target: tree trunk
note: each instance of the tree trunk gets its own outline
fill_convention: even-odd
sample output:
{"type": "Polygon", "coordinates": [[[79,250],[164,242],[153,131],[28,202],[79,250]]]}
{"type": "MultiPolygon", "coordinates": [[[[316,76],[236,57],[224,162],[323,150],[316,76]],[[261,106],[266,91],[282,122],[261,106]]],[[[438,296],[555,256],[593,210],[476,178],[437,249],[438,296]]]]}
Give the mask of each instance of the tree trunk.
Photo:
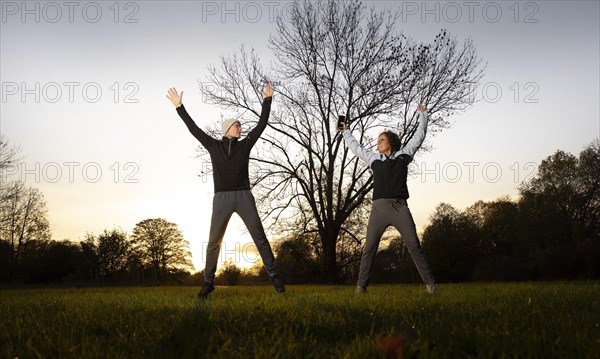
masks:
{"type": "Polygon", "coordinates": [[[322,266],[322,277],[324,282],[330,284],[335,284],[339,283],[339,277],[337,267],[336,247],[337,239],[337,233],[331,233],[334,231],[329,231],[324,238],[322,238],[323,253],[322,266]]]}

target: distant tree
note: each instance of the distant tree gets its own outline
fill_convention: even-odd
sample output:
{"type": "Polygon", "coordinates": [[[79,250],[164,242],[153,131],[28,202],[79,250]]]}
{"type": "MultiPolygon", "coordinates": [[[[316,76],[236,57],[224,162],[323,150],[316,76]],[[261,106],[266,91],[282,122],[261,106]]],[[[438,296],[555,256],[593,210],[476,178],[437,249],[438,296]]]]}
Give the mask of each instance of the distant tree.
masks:
{"type": "Polygon", "coordinates": [[[387,236],[380,247],[371,275],[373,283],[410,283],[421,282],[420,276],[415,266],[411,256],[404,244],[400,235],[394,230],[387,233],[394,233],[390,236],[387,236]]]}
{"type": "MultiPolygon", "coordinates": [[[[146,272],[143,259],[140,252],[134,249],[131,249],[127,256],[127,262],[126,267],[130,282],[137,283],[144,283],[145,277],[146,272]]],[[[176,276],[180,276],[179,272],[183,272],[188,273],[186,268],[178,269],[173,272],[176,276]]]]}
{"type": "Polygon", "coordinates": [[[302,237],[295,237],[279,242],[275,248],[275,252],[279,271],[281,272],[287,283],[291,284],[308,283],[313,283],[319,281],[320,277],[320,267],[314,251],[314,247],[310,245],[309,241],[302,237]]]}
{"type": "Polygon", "coordinates": [[[189,242],[184,239],[182,234],[177,225],[162,218],[157,218],[153,219],[146,219],[136,224],[131,239],[134,250],[139,254],[143,263],[152,269],[154,278],[158,283],[162,283],[166,276],[171,272],[175,272],[181,270],[193,270],[189,248],[189,242]]]}
{"type": "MultiPolygon", "coordinates": [[[[365,229],[370,213],[370,205],[372,201],[369,196],[363,199],[363,204],[355,209],[346,220],[340,232],[336,246],[336,254],[340,281],[347,282],[356,280],[362,252],[366,238],[366,233],[365,229]]],[[[315,240],[314,243],[323,243],[315,240]]]]}
{"type": "Polygon", "coordinates": [[[11,261],[12,252],[12,248],[8,241],[0,240],[0,283],[9,281],[9,265],[11,261]]]}
{"type": "Polygon", "coordinates": [[[31,187],[26,187],[23,182],[16,181],[0,187],[0,196],[3,200],[0,204],[0,240],[8,243],[11,249],[11,253],[9,263],[9,280],[11,280],[24,254],[25,244],[30,241],[47,241],[51,239],[46,204],[42,193],[38,189],[31,187]]]}
{"type": "Polygon", "coordinates": [[[186,280],[185,285],[194,286],[200,286],[203,284],[204,280],[204,270],[201,270],[190,275],[186,280]]]}
{"type": "Polygon", "coordinates": [[[13,271],[14,259],[14,244],[11,240],[12,237],[8,235],[6,228],[11,227],[11,218],[9,215],[11,200],[14,191],[7,184],[7,179],[5,176],[5,170],[17,162],[18,160],[19,149],[15,146],[10,144],[4,136],[0,134],[0,281],[8,281],[13,271]]]}
{"type": "Polygon", "coordinates": [[[49,248],[52,242],[48,240],[28,240],[22,244],[21,253],[18,262],[13,262],[11,281],[21,283],[49,283],[47,277],[46,273],[44,273],[45,265],[44,261],[49,248]]]}
{"type": "Polygon", "coordinates": [[[101,234],[96,237],[95,241],[99,272],[101,276],[111,279],[127,269],[128,262],[130,254],[132,251],[132,246],[127,237],[127,234],[121,230],[113,229],[109,231],[107,229],[101,234]]]}
{"type": "Polygon", "coordinates": [[[503,197],[490,202],[478,201],[464,211],[464,214],[472,219],[478,229],[479,237],[479,246],[482,256],[492,256],[497,257],[511,254],[519,243],[519,230],[518,226],[519,218],[519,212],[518,203],[509,199],[508,197],[503,197]]]}
{"type": "Polygon", "coordinates": [[[87,233],[84,240],[80,242],[80,250],[82,254],[82,262],[81,264],[86,275],[83,277],[92,282],[97,283],[100,279],[99,261],[97,250],[96,237],[91,233],[87,233]]]}
{"type": "Polygon", "coordinates": [[[600,240],[600,138],[597,138],[579,154],[579,160],[578,173],[579,175],[578,192],[580,196],[579,203],[579,208],[575,216],[577,221],[582,227],[585,240],[600,240]]]}
{"type": "Polygon", "coordinates": [[[238,284],[242,275],[242,271],[235,263],[230,257],[222,266],[219,272],[218,276],[217,281],[223,284],[223,285],[234,286],[238,284]]]}
{"type": "Polygon", "coordinates": [[[37,275],[38,281],[48,283],[61,283],[70,278],[75,280],[81,261],[82,254],[78,245],[68,240],[62,241],[50,241],[43,247],[40,260],[37,266],[37,275]]]}
{"type": "Polygon", "coordinates": [[[536,176],[529,181],[523,183],[520,188],[521,197],[520,206],[526,232],[524,236],[537,239],[531,244],[536,246],[557,245],[573,241],[587,241],[600,238],[600,141],[596,140],[582,151],[578,158],[571,154],[562,151],[558,151],[541,162],[536,176]]]}
{"type": "Polygon", "coordinates": [[[481,257],[481,252],[478,241],[479,235],[477,226],[471,218],[448,204],[440,203],[430,218],[430,223],[426,228],[423,234],[423,248],[437,281],[462,281],[471,279],[472,272],[481,257]]]}
{"type": "Polygon", "coordinates": [[[528,242],[529,246],[540,250],[549,246],[557,246],[571,241],[572,229],[572,215],[574,192],[573,184],[575,183],[577,174],[577,158],[571,154],[562,151],[558,151],[540,163],[537,176],[531,180],[521,185],[521,196],[520,207],[523,221],[524,235],[528,242]]]}
{"type": "Polygon", "coordinates": [[[20,149],[15,146],[10,144],[6,138],[2,135],[0,135],[0,242],[5,240],[4,245],[10,245],[10,255],[5,263],[8,272],[8,264],[12,259],[12,252],[13,246],[10,240],[10,236],[6,233],[12,225],[13,218],[10,216],[15,194],[23,189],[24,185],[22,182],[9,182],[5,175],[6,170],[18,162],[20,149]]]}
{"type": "Polygon", "coordinates": [[[262,283],[260,284],[270,283],[269,276],[269,275],[260,259],[256,259],[258,260],[255,260],[252,266],[246,273],[253,276],[254,283],[262,283]]]}
{"type": "Polygon", "coordinates": [[[7,139],[2,135],[0,135],[0,187],[5,180],[3,177],[4,174],[3,171],[13,165],[17,163],[20,159],[19,155],[20,153],[20,148],[14,145],[11,145],[7,139]]]}

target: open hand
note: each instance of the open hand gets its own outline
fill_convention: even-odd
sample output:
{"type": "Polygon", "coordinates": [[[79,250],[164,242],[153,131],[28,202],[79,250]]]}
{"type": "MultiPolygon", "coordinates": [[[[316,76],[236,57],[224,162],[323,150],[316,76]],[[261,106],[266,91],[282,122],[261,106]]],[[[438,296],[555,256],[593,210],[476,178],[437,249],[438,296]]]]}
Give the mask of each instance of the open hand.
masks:
{"type": "Polygon", "coordinates": [[[274,89],[272,84],[271,83],[267,83],[264,90],[263,91],[263,99],[268,97],[272,97],[273,95],[274,89]]]}
{"type": "Polygon", "coordinates": [[[168,90],[168,93],[166,97],[172,102],[175,107],[179,107],[182,103],[183,91],[182,92],[178,94],[176,89],[173,87],[168,90]]]}

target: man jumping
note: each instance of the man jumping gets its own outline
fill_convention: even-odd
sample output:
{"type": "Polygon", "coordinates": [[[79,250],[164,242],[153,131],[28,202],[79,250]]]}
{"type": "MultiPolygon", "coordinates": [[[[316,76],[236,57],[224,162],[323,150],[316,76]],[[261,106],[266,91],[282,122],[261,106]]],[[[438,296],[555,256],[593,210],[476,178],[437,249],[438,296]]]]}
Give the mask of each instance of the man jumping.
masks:
{"type": "Polygon", "coordinates": [[[240,121],[233,119],[227,119],[222,122],[221,129],[222,139],[218,140],[208,135],[197,126],[186,110],[182,103],[183,90],[179,95],[175,88],[169,88],[167,97],[176,108],[177,112],[192,134],[209,152],[213,169],[214,188],[213,207],[208,245],[206,249],[205,280],[198,294],[198,298],[205,299],[214,289],[214,282],[220,248],[227,225],[232,214],[236,212],[243,220],[257,248],[276,291],[280,293],[285,292],[285,287],[281,278],[277,273],[275,259],[270,244],[266,237],[256,206],[255,200],[250,190],[249,171],[249,159],[251,150],[266,127],[270,112],[273,92],[272,84],[267,84],[263,92],[262,112],[257,126],[249,132],[246,138],[240,140],[242,130],[240,121]]]}

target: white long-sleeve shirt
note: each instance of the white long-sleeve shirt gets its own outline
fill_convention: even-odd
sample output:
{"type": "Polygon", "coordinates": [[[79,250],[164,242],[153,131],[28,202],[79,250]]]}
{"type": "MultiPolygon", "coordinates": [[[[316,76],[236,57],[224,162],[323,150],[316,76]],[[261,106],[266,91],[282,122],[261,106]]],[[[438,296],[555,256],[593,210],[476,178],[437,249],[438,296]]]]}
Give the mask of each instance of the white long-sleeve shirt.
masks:
{"type": "Polygon", "coordinates": [[[383,154],[369,150],[362,146],[353,136],[350,130],[344,130],[342,134],[347,147],[359,158],[370,166],[373,172],[374,188],[373,199],[386,198],[394,198],[407,199],[409,194],[406,182],[407,182],[408,165],[412,160],[417,150],[419,149],[425,138],[427,130],[428,118],[427,112],[419,112],[419,123],[416,132],[408,143],[398,151],[392,152],[388,158],[383,154]]]}

